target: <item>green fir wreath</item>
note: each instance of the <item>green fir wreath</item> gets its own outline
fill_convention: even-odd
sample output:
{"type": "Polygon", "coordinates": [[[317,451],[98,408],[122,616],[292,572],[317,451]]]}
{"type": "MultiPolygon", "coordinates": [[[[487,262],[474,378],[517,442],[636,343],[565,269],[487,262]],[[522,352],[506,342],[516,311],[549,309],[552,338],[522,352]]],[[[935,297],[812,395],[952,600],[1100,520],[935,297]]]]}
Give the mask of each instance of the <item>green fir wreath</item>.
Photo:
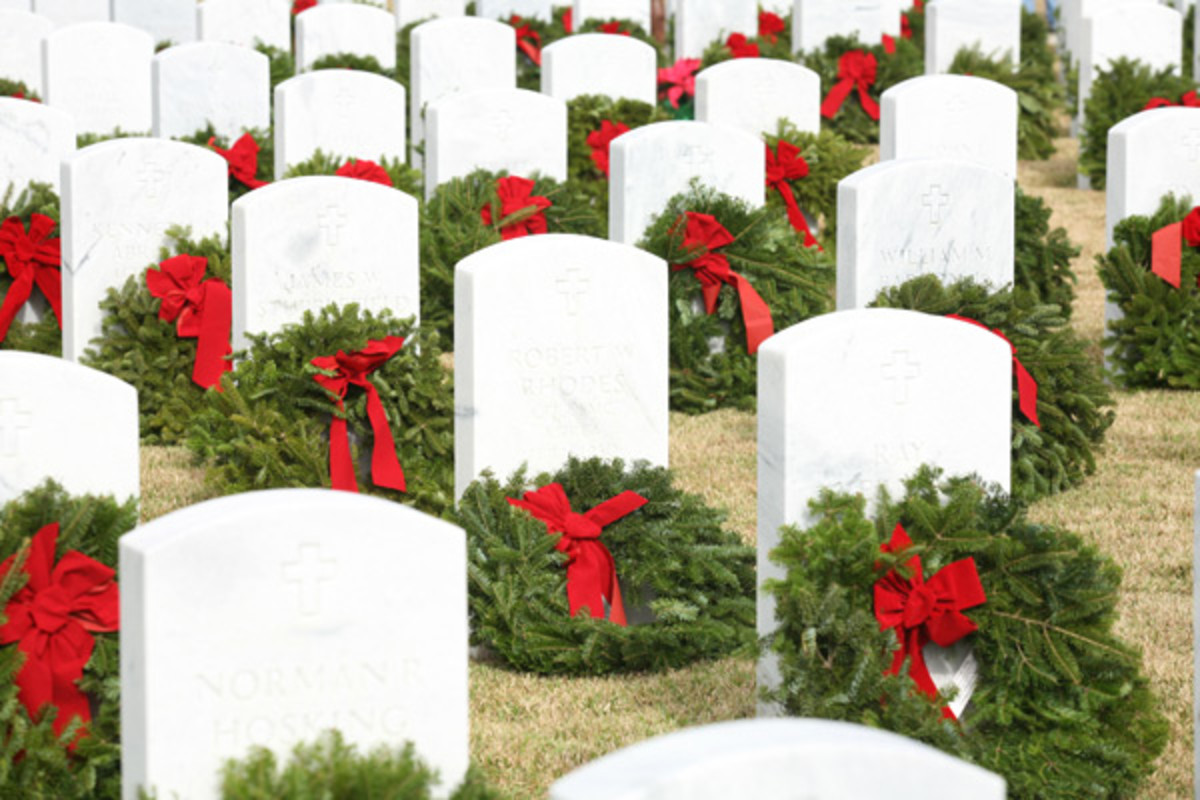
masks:
{"type": "Polygon", "coordinates": [[[1072,242],[1064,228],[1050,226],[1052,210],[1041,197],[1025,193],[1017,184],[1014,199],[1015,203],[1014,282],[1016,293],[1032,303],[1058,305],[1064,315],[1071,316],[1075,293],[1074,288],[1077,278],[1070,263],[1080,252],[1079,246],[1072,242]]]}
{"type": "Polygon", "coordinates": [[[317,314],[306,312],[303,321],[271,334],[249,335],[250,347],[238,356],[236,368],[222,378],[221,392],[208,391],[203,406],[194,413],[187,442],[190,449],[208,464],[206,482],[219,495],[272,488],[330,487],[330,424],[336,405],[312,377],[320,373],[310,362],[315,358],[360,350],[371,340],[403,335],[404,347],[367,377],[381,397],[407,484],[407,492],[374,486],[369,472],[374,439],[366,408],[366,392],[353,387],[344,402],[359,491],[406,503],[438,516],[453,505],[453,391],[450,372],[443,363],[437,336],[426,329],[414,329],[411,320],[399,320],[386,311],[374,314],[352,304],[342,307],[330,305],[317,314]]]}
{"type": "MultiPolygon", "coordinates": [[[[758,51],[758,56],[742,56],[765,58],[788,61],[794,60],[790,42],[790,15],[788,15],[787,35],[777,35],[774,43],[768,37],[758,36],[756,31],[737,31],[745,37],[745,46],[753,45],[758,51]]],[[[701,70],[735,58],[734,52],[728,38],[715,40],[706,47],[701,57],[701,70]]]]}
{"type": "Polygon", "coordinates": [[[1120,568],[1073,532],[1027,520],[1024,505],[966,479],[943,480],[938,471],[925,467],[907,482],[904,496],[895,501],[882,492],[873,518],[864,515],[864,498],[825,491],[811,506],[815,521],[806,531],[787,527],[771,557],[787,575],[766,585],[777,601],[778,629],[767,642],[779,659],[781,683],[766,695],[791,715],[842,720],[895,731],[1004,776],[1010,798],[1123,798],[1139,796],[1138,787],[1165,745],[1169,728],[1142,668],[1141,654],[1113,633],[1121,580],[1120,568]],[[966,637],[979,665],[979,681],[958,724],[945,720],[937,703],[915,690],[906,662],[899,675],[885,676],[897,645],[895,629],[881,630],[873,608],[873,586],[890,569],[903,566],[914,553],[920,557],[926,582],[948,563],[974,558],[987,600],[964,612],[979,628],[966,637]],[[899,522],[916,546],[896,555],[880,553],[899,522]]]}
{"type": "MultiPolygon", "coordinates": [[[[397,159],[384,157],[375,161],[388,175],[394,188],[404,192],[420,201],[423,196],[422,190],[423,180],[420,171],[397,159]]],[[[317,150],[308,160],[289,166],[283,178],[320,175],[335,175],[338,169],[355,159],[332,155],[317,150]]]]}
{"type": "MultiPolygon", "coordinates": [[[[436,329],[447,349],[453,349],[454,270],[457,263],[467,256],[502,240],[500,229],[513,221],[500,213],[496,189],[497,181],[505,174],[478,170],[465,177],[453,179],[439,186],[421,208],[421,269],[420,284],[422,323],[436,329]],[[491,205],[493,224],[484,224],[480,210],[491,205]]],[[[533,196],[545,197],[553,204],[543,212],[549,233],[570,233],[604,238],[607,234],[606,213],[596,209],[587,193],[569,181],[565,183],[538,176],[523,176],[534,180],[533,196]]]]}
{"type": "Polygon", "coordinates": [[[40,96],[29,87],[25,83],[21,81],[0,77],[0,97],[20,97],[17,99],[24,99],[32,101],[41,102],[40,96]]]}
{"type": "MultiPolygon", "coordinates": [[[[258,147],[255,179],[269,183],[274,180],[274,136],[271,130],[253,129],[245,132],[252,136],[258,147]]],[[[230,149],[241,136],[232,138],[217,134],[211,124],[206,128],[186,137],[181,137],[181,141],[209,149],[209,141],[213,140],[214,145],[224,150],[230,149]]],[[[233,203],[252,189],[231,174],[228,178],[229,202],[233,203]]]]}
{"type": "Polygon", "coordinates": [[[568,101],[568,178],[573,186],[591,197],[598,214],[608,215],[608,178],[591,158],[592,148],[588,143],[588,137],[601,129],[604,122],[620,123],[633,130],[652,123],[669,120],[670,116],[657,106],[626,98],[612,98],[601,95],[581,95],[568,101]]]}
{"type": "Polygon", "coordinates": [[[628,469],[620,460],[572,459],[555,474],[529,478],[522,469],[502,483],[488,475],[470,485],[459,502],[456,521],[467,531],[469,607],[473,639],[516,669],[546,674],[602,674],[675,668],[697,660],[752,650],[755,641],[754,552],[737,534],[722,528],[725,513],[709,508],[700,497],[675,488],[668,470],[639,463],[628,469]],[[546,524],[506,501],[554,482],[561,484],[574,512],[582,513],[626,491],[634,491],[649,501],[645,506],[603,528],[600,541],[611,553],[631,623],[626,627],[581,612],[571,617],[566,588],[566,556],[554,548],[559,538],[548,534],[546,524]]]}
{"type": "Polygon", "coordinates": [[[1158,96],[1179,104],[1182,94],[1197,88],[1195,82],[1176,73],[1173,67],[1157,71],[1139,61],[1121,58],[1111,61],[1107,69],[1099,68],[1086,103],[1080,140],[1079,171],[1090,179],[1092,189],[1105,189],[1106,179],[1108,132],[1113,126],[1132,115],[1142,111],[1149,101],[1158,96]]]}
{"type": "MultiPolygon", "coordinates": [[[[832,309],[836,265],[831,255],[813,247],[806,249],[785,216],[769,206],[752,208],[745,202],[695,184],[688,192],[673,197],[651,224],[638,246],[666,260],[669,265],[684,264],[691,254],[685,250],[682,221],[688,211],[713,216],[735,239],[734,243],[713,252],[725,255],[732,270],[748,280],[769,307],[776,332],[832,309]]],[[[707,314],[701,300],[701,286],[693,269],[682,269],[671,273],[669,283],[670,313],[670,400],[672,409],[696,414],[727,407],[751,410],[755,407],[757,384],[756,357],[747,353],[746,332],[737,290],[727,285],[721,289],[715,314],[707,314]]]]}
{"type": "MultiPolygon", "coordinates": [[[[40,319],[35,322],[23,322],[16,320],[12,323],[4,340],[0,342],[0,350],[18,350],[60,356],[62,352],[62,335],[57,319],[39,289],[35,287],[30,299],[40,311],[40,319]]],[[[0,222],[15,216],[25,229],[29,229],[32,214],[37,213],[48,217],[58,222],[60,218],[60,201],[52,186],[48,184],[33,182],[19,190],[11,183],[0,199],[0,222]]],[[[0,303],[7,294],[13,282],[4,259],[0,256],[0,303]]],[[[51,237],[57,237],[61,234],[57,223],[51,237]]]]}
{"type": "Polygon", "coordinates": [[[325,69],[346,69],[369,72],[396,80],[396,71],[383,67],[375,56],[346,52],[326,54],[319,58],[309,67],[309,71],[313,71],[325,69]]]}
{"type": "MultiPolygon", "coordinates": [[[[70,753],[64,745],[75,736],[75,726],[65,729],[61,740],[55,734],[48,714],[34,722],[19,701],[14,680],[23,658],[15,645],[0,646],[0,772],[0,787],[16,787],[16,794],[0,791],[3,796],[89,800],[94,797],[115,800],[120,797],[119,677],[118,632],[94,634],[95,648],[77,686],[92,699],[92,717],[87,734],[70,753]]],[[[117,566],[118,538],[138,525],[137,501],[131,498],[120,504],[108,497],[72,496],[51,480],[0,507],[0,561],[18,553],[46,524],[60,524],[54,562],[73,549],[115,570],[117,566]]],[[[14,594],[22,587],[24,574],[19,566],[0,582],[0,618],[14,594]]]]}
{"type": "Polygon", "coordinates": [[[1196,281],[1200,273],[1200,252],[1185,243],[1182,248],[1180,288],[1175,288],[1151,271],[1151,237],[1158,230],[1184,219],[1192,208],[1191,199],[1167,195],[1153,216],[1131,216],[1117,224],[1113,236],[1115,244],[1106,254],[1097,257],[1098,272],[1109,302],[1119,307],[1123,318],[1108,321],[1106,341],[1115,379],[1128,388],[1164,388],[1199,389],[1200,385],[1200,293],[1196,281]]]}
{"type": "Polygon", "coordinates": [[[954,314],[971,319],[1004,334],[1017,349],[1017,356],[1038,384],[1037,414],[1042,427],[1037,427],[1020,413],[1015,381],[1013,389],[1012,470],[1012,495],[1025,502],[1075,486],[1096,470],[1095,454],[1115,418],[1113,398],[1099,367],[1088,353],[1088,343],[1074,332],[1057,305],[1037,305],[1008,289],[993,292],[967,278],[944,287],[936,276],[925,275],[880,293],[873,306],[906,309],[941,315],[954,314]]]}

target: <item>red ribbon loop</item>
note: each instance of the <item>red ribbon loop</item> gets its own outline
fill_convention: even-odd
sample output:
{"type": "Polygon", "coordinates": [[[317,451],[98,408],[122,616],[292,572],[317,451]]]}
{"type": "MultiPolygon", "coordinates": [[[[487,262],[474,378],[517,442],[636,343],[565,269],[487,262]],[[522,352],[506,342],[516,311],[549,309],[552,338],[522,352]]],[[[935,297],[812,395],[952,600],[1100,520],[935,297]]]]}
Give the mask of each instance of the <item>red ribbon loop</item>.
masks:
{"type": "Polygon", "coordinates": [[[1200,246],[1200,207],[1194,207],[1181,222],[1170,224],[1158,230],[1152,235],[1151,246],[1151,268],[1153,273],[1175,288],[1181,288],[1182,246],[1185,240],[1190,247],[1200,246]]]}
{"type": "Polygon", "coordinates": [[[607,548],[599,539],[603,528],[644,506],[649,500],[632,491],[626,491],[581,514],[574,513],[561,484],[553,483],[534,491],[526,492],[521,500],[507,498],[509,504],[527,510],[537,519],[546,523],[548,534],[562,534],[555,548],[568,556],[567,571],[567,589],[570,612],[573,617],[582,607],[587,607],[592,618],[604,619],[604,600],[608,600],[610,621],[622,626],[627,624],[613,557],[607,548]]]}
{"type": "Polygon", "coordinates": [[[756,43],[749,41],[745,35],[741,33],[732,33],[726,40],[725,44],[733,59],[750,57],[755,58],[760,56],[760,52],[759,47],[756,43]]]}
{"type": "Polygon", "coordinates": [[[207,267],[207,258],[185,255],[179,255],[161,262],[158,269],[151,268],[146,275],[147,288],[152,296],[162,300],[158,317],[165,322],[176,322],[177,335],[182,338],[198,338],[197,349],[192,376],[193,381],[204,388],[216,387],[220,392],[219,380],[224,373],[232,370],[230,335],[232,316],[232,296],[230,288],[218,278],[202,279],[207,267]]]}
{"type": "Polygon", "coordinates": [[[0,342],[3,342],[18,311],[30,298],[34,285],[38,287],[46,298],[61,328],[61,261],[60,240],[49,236],[56,224],[52,218],[38,213],[32,213],[28,233],[18,217],[8,217],[0,226],[0,256],[5,262],[13,281],[0,304],[0,342]]]}
{"type": "MultiPolygon", "coordinates": [[[[920,691],[931,697],[936,697],[937,690],[924,658],[923,647],[930,642],[942,647],[948,647],[977,629],[977,624],[960,612],[984,603],[987,599],[973,559],[969,558],[947,565],[927,582],[923,579],[920,557],[914,556],[906,562],[913,578],[905,580],[893,569],[874,584],[874,612],[882,631],[894,627],[900,645],[886,674],[898,675],[906,658],[910,661],[909,674],[920,691]]],[[[886,553],[901,553],[913,545],[902,525],[897,523],[890,541],[879,548],[886,553]]],[[[954,720],[954,714],[945,706],[942,715],[954,720]]]]}
{"type": "Polygon", "coordinates": [[[389,336],[380,341],[371,340],[363,350],[347,353],[340,349],[336,355],[314,358],[311,363],[319,369],[333,372],[333,375],[316,374],[313,379],[334,397],[341,415],[335,414],[331,422],[330,437],[330,460],[331,482],[334,489],[358,492],[354,463],[351,456],[344,400],[351,384],[363,388],[367,396],[367,412],[374,438],[372,457],[372,480],[375,485],[405,492],[405,478],[397,456],[394,440],[383,404],[376,388],[366,377],[391,358],[404,344],[404,337],[389,336]]]}
{"type": "Polygon", "coordinates": [[[540,47],[541,39],[540,34],[533,30],[529,24],[522,24],[522,18],[514,14],[510,19],[510,24],[516,28],[517,47],[537,66],[541,66],[541,54],[540,47]]]}
{"type": "Polygon", "coordinates": [[[228,163],[228,174],[251,189],[255,189],[268,184],[256,178],[258,162],[259,146],[251,134],[247,133],[242,135],[227,151],[215,145],[215,137],[209,139],[208,146],[223,157],[228,163]]]}
{"type": "Polygon", "coordinates": [[[663,94],[672,107],[678,109],[680,100],[695,95],[695,73],[702,63],[700,59],[680,59],[670,67],[666,67],[658,69],[658,82],[660,86],[665,84],[667,88],[663,94]]]}
{"type": "Polygon", "coordinates": [[[778,34],[785,32],[785,21],[778,15],[768,11],[760,11],[758,17],[758,37],[767,40],[772,44],[776,43],[778,39],[778,34]]]}
{"type": "Polygon", "coordinates": [[[822,116],[832,119],[838,112],[844,102],[853,90],[857,89],[861,105],[871,119],[878,121],[880,117],[880,107],[869,95],[868,88],[875,83],[877,72],[877,63],[874,55],[861,50],[853,50],[842,55],[839,61],[838,83],[833,86],[820,107],[822,116]]]}
{"type": "Polygon", "coordinates": [[[1041,427],[1037,412],[1038,385],[1036,381],[1024,366],[1017,356],[1017,348],[999,329],[990,329],[985,325],[975,320],[955,314],[950,314],[946,317],[973,325],[989,331],[1006,342],[1011,349],[1013,366],[1017,381],[1019,407],[1023,415],[1037,426],[1041,427]]]}
{"type": "MultiPolygon", "coordinates": [[[[510,176],[497,179],[496,190],[500,205],[500,224],[517,214],[517,219],[501,225],[500,230],[502,241],[533,234],[545,234],[548,230],[547,220],[542,212],[553,205],[547,197],[532,195],[535,184],[532,180],[516,176],[510,176]]],[[[494,222],[490,203],[482,208],[480,214],[483,223],[490,226],[494,222]]]]}
{"type": "Polygon", "coordinates": [[[630,127],[622,123],[609,120],[603,120],[600,129],[589,133],[586,141],[591,150],[591,158],[599,171],[607,178],[609,177],[610,167],[609,153],[612,140],[629,131],[630,127]]]}
{"type": "Polygon", "coordinates": [[[384,168],[375,162],[361,159],[357,160],[352,159],[345,163],[335,171],[335,175],[363,180],[391,187],[395,186],[384,168]]]}
{"type": "Polygon", "coordinates": [[[781,138],[774,153],[768,144],[766,150],[766,181],[768,188],[774,188],[782,195],[787,209],[788,219],[794,229],[803,235],[805,247],[820,246],[810,229],[806,218],[797,203],[790,181],[802,179],[809,175],[809,166],[797,146],[781,138]]]}
{"type": "Polygon", "coordinates": [[[683,247],[691,255],[686,261],[672,266],[674,271],[691,268],[700,282],[707,314],[714,314],[722,284],[730,284],[738,293],[747,339],[747,353],[754,355],[763,341],[775,332],[769,307],[747,279],[732,270],[726,256],[713,251],[733,243],[735,239],[713,216],[688,211],[683,247]]]}

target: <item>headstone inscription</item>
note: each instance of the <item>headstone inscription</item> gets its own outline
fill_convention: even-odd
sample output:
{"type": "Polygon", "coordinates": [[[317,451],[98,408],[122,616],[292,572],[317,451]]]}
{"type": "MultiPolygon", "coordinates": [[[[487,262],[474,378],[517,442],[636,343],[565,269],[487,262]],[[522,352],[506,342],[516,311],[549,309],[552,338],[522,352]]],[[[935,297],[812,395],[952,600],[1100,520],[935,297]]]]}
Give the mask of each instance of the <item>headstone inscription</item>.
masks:
{"type": "Polygon", "coordinates": [[[882,0],[805,0],[796,4],[792,24],[792,43],[794,52],[810,52],[820,50],[827,39],[833,36],[853,36],[866,45],[871,45],[880,41],[884,24],[884,8],[882,0]]]}
{"type": "Polygon", "coordinates": [[[202,41],[214,41],[250,47],[260,44],[285,50],[291,49],[291,3],[287,0],[205,0],[197,6],[197,21],[198,39],[202,41]]]}
{"type": "Polygon", "coordinates": [[[306,176],[277,182],[240,197],[232,207],[233,348],[246,346],[245,334],[278,331],[284,324],[300,322],[306,310],[316,312],[330,303],[347,304],[353,302],[373,311],[389,309],[398,317],[419,316],[418,212],[416,199],[400,191],[372,182],[334,176],[306,176]]]}
{"type": "Polygon", "coordinates": [[[139,426],[136,390],[128,384],[105,373],[45,355],[15,351],[0,351],[0,506],[51,478],[73,494],[113,495],[119,503],[139,495],[139,426]]]}
{"type": "MultiPolygon", "coordinates": [[[[975,325],[939,316],[897,309],[862,309],[825,314],[794,326],[768,339],[759,350],[758,393],[758,633],[764,637],[776,628],[774,596],[761,590],[764,581],[784,577],[780,568],[769,559],[783,525],[811,525],[808,504],[823,487],[863,496],[872,504],[881,485],[895,496],[904,481],[925,463],[942,468],[948,476],[973,474],[1006,490],[1010,484],[1012,352],[1005,340],[975,325]]],[[[759,663],[759,687],[779,684],[775,659],[765,656],[759,663]]]]}
{"type": "Polygon", "coordinates": [[[152,61],[152,84],[154,100],[153,131],[155,136],[168,138],[189,136],[211,124],[217,135],[234,140],[249,129],[269,129],[271,124],[270,89],[270,64],[267,56],[250,48],[218,42],[198,42],[169,48],[157,54],[152,61]]]}
{"type": "Polygon", "coordinates": [[[403,505],[352,493],[312,489],[282,489],[225,497],[179,510],[138,528],[120,539],[121,611],[121,706],[123,798],[135,800],[143,788],[160,796],[207,800],[219,797],[219,772],[226,759],[244,757],[252,746],[264,746],[285,759],[294,747],[336,727],[361,752],[413,742],[417,756],[439,772],[442,798],[460,782],[468,763],[467,629],[465,536],[461,529],[403,505]]]}
{"type": "Polygon", "coordinates": [[[112,0],[112,20],[137,27],[150,33],[157,43],[166,42],[176,45],[184,44],[195,41],[197,37],[197,0],[112,0]]]}
{"type": "Polygon", "coordinates": [[[118,23],[96,22],[73,25],[53,30],[43,42],[45,103],[73,114],[78,133],[110,134],[119,129],[125,133],[149,132],[152,125],[151,63],[155,44],[152,36],[142,30],[118,23]]]}
{"type": "Polygon", "coordinates": [[[188,226],[196,239],[225,233],[228,216],[228,165],[219,155],[205,148],[179,142],[149,138],[123,138],[98,143],[78,151],[62,165],[62,243],[63,357],[76,362],[94,337],[100,335],[102,314],[99,305],[109,287],[121,287],[126,280],[160,261],[160,249],[166,245],[165,231],[172,226],[188,226]]]}
{"type": "Polygon", "coordinates": [[[675,15],[674,45],[676,58],[701,58],[706,48],[715,40],[723,41],[731,34],[740,33],[752,38],[757,32],[757,0],[678,0],[675,15]]]}
{"type": "Polygon", "coordinates": [[[337,3],[311,8],[295,16],[295,59],[297,72],[308,71],[321,57],[344,53],[373,57],[386,70],[394,70],[396,65],[396,52],[394,15],[382,9],[356,3],[337,3]]]}
{"type": "Polygon", "coordinates": [[[948,158],[975,163],[1003,173],[1015,181],[1017,176],[1018,134],[1018,97],[1016,92],[1000,83],[983,78],[960,75],[927,75],[906,80],[886,90],[881,97],[880,160],[911,158],[948,158]]]}
{"type": "Polygon", "coordinates": [[[574,0],[573,17],[575,23],[578,27],[590,20],[598,20],[604,22],[615,20],[629,20],[637,24],[646,32],[651,31],[651,0],[574,0]]]}
{"type": "Polygon", "coordinates": [[[12,98],[0,98],[0,198],[11,186],[15,197],[29,183],[35,181],[51,184],[58,191],[60,183],[60,162],[75,151],[76,137],[73,118],[68,113],[40,104],[12,98]]]}
{"type": "Polygon", "coordinates": [[[21,82],[40,95],[44,94],[41,58],[42,42],[54,28],[54,23],[46,17],[23,10],[0,8],[0,75],[9,80],[21,82]]]}
{"type": "Polygon", "coordinates": [[[657,83],[657,55],[653,46],[632,38],[601,33],[584,33],[563,38],[548,45],[542,51],[541,92],[565,102],[581,95],[605,95],[614,99],[627,98],[652,105],[656,103],[657,83]]]}
{"type": "Polygon", "coordinates": [[[403,85],[383,76],[356,70],[319,70],[294,76],[275,87],[275,175],[282,178],[289,167],[307,161],[319,150],[328,155],[376,161],[385,158],[405,162],[406,93],[403,85]]]}
{"type": "Polygon", "coordinates": [[[874,300],[880,290],[924,274],[935,274],[945,283],[968,276],[997,289],[1012,283],[1014,272],[1014,181],[1003,173],[965,162],[937,159],[898,159],[869,166],[843,179],[838,186],[837,308],[863,308],[874,300]]]}
{"type": "Polygon", "coordinates": [[[1014,69],[1020,64],[1021,13],[1021,0],[935,0],[926,10],[925,47],[925,74],[930,75],[948,72],[959,50],[977,47],[984,55],[997,60],[1010,58],[1014,69]]]}
{"type": "Polygon", "coordinates": [[[110,0],[33,0],[32,11],[52,20],[56,27],[60,27],[85,22],[112,21],[110,0]]]}
{"type": "Polygon", "coordinates": [[[450,17],[460,17],[466,15],[466,0],[394,0],[397,30],[416,22],[435,18],[450,17]]]}
{"type": "Polygon", "coordinates": [[[781,119],[789,120],[798,130],[816,133],[820,128],[820,108],[822,100],[819,75],[812,70],[795,63],[775,59],[745,58],[726,61],[704,69],[696,75],[695,115],[698,121],[735,126],[755,135],[775,134],[781,119]]]}
{"type": "Polygon", "coordinates": [[[884,797],[935,800],[1005,800],[1007,784],[1000,776],[895,733],[841,721],[793,718],[726,721],[677,731],[626,747],[572,771],[551,786],[548,800],[726,800],[730,798],[820,798],[824,800],[859,800],[884,797]]]}
{"type": "Polygon", "coordinates": [[[458,92],[441,98],[428,106],[426,112],[427,128],[425,170],[425,194],[427,199],[439,185],[481,169],[528,177],[536,173],[563,182],[567,176],[567,109],[564,101],[536,92],[518,89],[458,92]]]}
{"type": "Polygon", "coordinates": [[[455,280],[455,453],[456,497],[486,469],[502,480],[525,463],[533,474],[562,467],[568,456],[641,459],[666,467],[668,457],[668,268],[660,258],[629,246],[577,235],[546,234],[516,238],[488,247],[458,262],[455,280]]]}
{"type": "Polygon", "coordinates": [[[687,191],[693,180],[745,201],[755,207],[765,203],[765,167],[764,144],[761,138],[732,127],[692,121],[670,121],[651,124],[628,132],[613,140],[610,147],[609,239],[634,245],[673,195],[687,191]]]}

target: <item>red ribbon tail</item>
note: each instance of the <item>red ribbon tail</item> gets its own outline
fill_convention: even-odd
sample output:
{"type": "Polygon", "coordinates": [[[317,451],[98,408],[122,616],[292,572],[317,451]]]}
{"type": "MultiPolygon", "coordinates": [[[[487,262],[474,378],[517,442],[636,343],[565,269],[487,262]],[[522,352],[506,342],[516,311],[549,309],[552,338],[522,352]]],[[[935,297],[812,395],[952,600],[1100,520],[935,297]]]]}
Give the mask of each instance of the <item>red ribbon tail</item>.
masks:
{"type": "Polygon", "coordinates": [[[870,97],[866,82],[860,80],[857,84],[858,92],[861,104],[863,108],[873,121],[879,121],[881,114],[880,108],[877,102],[870,97]]]}
{"type": "Polygon", "coordinates": [[[821,105],[821,115],[827,118],[831,119],[836,116],[842,105],[853,89],[854,83],[851,79],[843,79],[833,86],[821,105]]]}
{"type": "Polygon", "coordinates": [[[33,285],[32,268],[13,281],[9,288],[0,307],[0,343],[4,340],[11,325],[17,313],[30,297],[33,285]]]}
{"type": "Polygon", "coordinates": [[[193,381],[205,389],[215,386],[220,390],[219,380],[224,373],[232,370],[230,337],[232,306],[232,292],[224,282],[215,279],[204,282],[205,291],[196,356],[192,377],[193,381]]]}
{"type": "Polygon", "coordinates": [[[537,46],[525,40],[518,40],[517,45],[520,50],[537,66],[541,66],[541,58],[540,51],[537,46]]]}
{"type": "Polygon", "coordinates": [[[1015,374],[1017,379],[1019,406],[1022,413],[1038,427],[1042,427],[1037,415],[1037,406],[1038,386],[1036,381],[1020,361],[1014,356],[1013,361],[1015,374]]]}
{"type": "Polygon", "coordinates": [[[774,333],[773,321],[769,307],[748,280],[742,276],[735,274],[734,278],[739,297],[747,339],[747,352],[752,355],[756,353],[761,343],[774,333]]]}
{"type": "Polygon", "coordinates": [[[372,479],[375,485],[406,492],[405,477],[397,456],[393,437],[382,401],[375,386],[367,382],[366,387],[368,417],[372,427],[374,438],[372,461],[372,479]]]}
{"type": "Polygon", "coordinates": [[[608,594],[609,604],[609,621],[620,626],[627,626],[627,620],[614,561],[609,551],[605,547],[605,553],[610,564],[609,573],[610,578],[608,594]]]}
{"type": "Polygon", "coordinates": [[[47,300],[58,322],[60,329],[62,328],[61,291],[61,272],[57,269],[38,269],[34,280],[47,300]]]}
{"type": "Polygon", "coordinates": [[[1152,256],[1151,263],[1153,273],[1175,288],[1179,288],[1181,279],[1182,237],[1182,221],[1161,228],[1152,235],[1152,256]]]}
{"type": "Polygon", "coordinates": [[[805,247],[810,247],[819,244],[812,233],[805,216],[799,207],[790,184],[784,179],[776,185],[785,202],[789,222],[797,232],[803,234],[805,247]]]}
{"type": "MultiPolygon", "coordinates": [[[[330,468],[332,488],[336,490],[358,492],[355,470],[350,448],[346,418],[335,415],[332,420],[330,432],[330,468]]],[[[344,411],[344,405],[339,401],[339,410],[344,411]]]]}

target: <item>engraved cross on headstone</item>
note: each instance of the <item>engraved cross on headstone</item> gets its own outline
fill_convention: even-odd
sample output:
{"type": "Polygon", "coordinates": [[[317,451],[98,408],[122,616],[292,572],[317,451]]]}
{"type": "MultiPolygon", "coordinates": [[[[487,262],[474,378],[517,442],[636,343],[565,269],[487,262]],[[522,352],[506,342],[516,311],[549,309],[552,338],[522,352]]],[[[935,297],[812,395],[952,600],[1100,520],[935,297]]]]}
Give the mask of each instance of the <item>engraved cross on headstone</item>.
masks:
{"type": "Polygon", "coordinates": [[[19,446],[19,433],[23,430],[30,430],[32,426],[32,412],[20,410],[17,398],[0,398],[0,457],[11,458],[18,456],[19,446]]]}
{"type": "Polygon", "coordinates": [[[506,109],[502,109],[497,111],[491,125],[491,132],[493,137],[500,142],[507,142],[511,139],[515,124],[515,120],[512,112],[506,109]]]}
{"type": "Polygon", "coordinates": [[[142,191],[146,198],[153,200],[159,198],[163,181],[167,173],[155,162],[151,160],[145,162],[139,171],[138,180],[142,187],[142,191]]]}
{"type": "Polygon", "coordinates": [[[346,216],[337,206],[331,205],[318,215],[318,223],[324,233],[325,245],[334,246],[338,245],[340,236],[340,229],[346,225],[346,216]]]}
{"type": "Polygon", "coordinates": [[[899,405],[908,404],[909,394],[908,382],[920,376],[920,362],[910,361],[908,350],[898,350],[893,352],[892,361],[882,364],[882,375],[885,381],[895,382],[895,390],[894,404],[899,405]]]}
{"type": "Polygon", "coordinates": [[[590,279],[585,275],[583,270],[577,267],[571,267],[566,270],[566,274],[556,280],[558,293],[563,296],[566,303],[568,315],[574,316],[578,314],[580,306],[580,298],[590,290],[590,279]]]}
{"type": "Polygon", "coordinates": [[[1186,159],[1193,162],[1200,160],[1200,129],[1190,129],[1184,136],[1181,143],[1187,152],[1186,159]]]}
{"type": "Polygon", "coordinates": [[[922,205],[929,210],[931,224],[936,225],[942,223],[942,214],[944,209],[948,208],[951,198],[949,194],[942,191],[940,185],[935,184],[930,187],[929,192],[921,196],[922,205]]]}
{"type": "Polygon", "coordinates": [[[713,152],[710,148],[699,145],[686,145],[682,150],[680,156],[680,161],[687,165],[688,168],[695,170],[708,166],[712,163],[713,152]]]}
{"type": "Polygon", "coordinates": [[[282,571],[285,582],[297,584],[300,612],[303,616],[313,616],[319,614],[321,609],[320,585],[333,579],[337,570],[337,563],[335,559],[321,557],[321,546],[316,543],[302,543],[299,547],[297,559],[283,564],[282,571]]]}

